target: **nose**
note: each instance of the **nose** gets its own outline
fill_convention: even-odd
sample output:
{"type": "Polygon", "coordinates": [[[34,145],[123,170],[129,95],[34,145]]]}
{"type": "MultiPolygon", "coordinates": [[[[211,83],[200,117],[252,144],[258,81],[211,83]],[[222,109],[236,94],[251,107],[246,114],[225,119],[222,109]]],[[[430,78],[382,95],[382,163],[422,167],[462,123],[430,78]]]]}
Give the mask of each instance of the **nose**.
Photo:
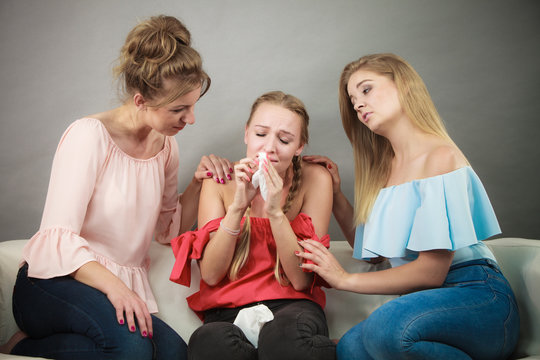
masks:
{"type": "Polygon", "coordinates": [[[190,109],[184,116],[184,117],[182,120],[187,124],[191,125],[195,123],[195,117],[193,109],[190,109]]]}
{"type": "Polygon", "coordinates": [[[267,136],[263,147],[263,151],[267,153],[273,153],[275,152],[276,144],[277,139],[275,137],[271,136],[267,136]]]}
{"type": "Polygon", "coordinates": [[[359,101],[354,105],[354,109],[357,111],[360,111],[361,108],[365,106],[364,105],[361,101],[359,101]]]}

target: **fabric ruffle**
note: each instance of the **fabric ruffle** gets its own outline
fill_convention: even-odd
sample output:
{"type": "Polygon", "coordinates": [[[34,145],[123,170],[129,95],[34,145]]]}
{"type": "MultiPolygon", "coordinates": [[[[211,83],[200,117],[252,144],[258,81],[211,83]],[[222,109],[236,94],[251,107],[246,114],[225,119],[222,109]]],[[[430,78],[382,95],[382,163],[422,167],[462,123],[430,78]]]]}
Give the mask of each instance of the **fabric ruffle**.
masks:
{"type": "Polygon", "coordinates": [[[51,228],[38,231],[28,242],[23,249],[23,260],[29,264],[28,276],[43,279],[67,275],[72,273],[86,263],[97,260],[90,250],[88,242],[83,238],[68,229],[62,228],[51,228]],[[48,259],[47,263],[42,259],[48,259]]]}
{"type": "Polygon", "coordinates": [[[476,244],[480,241],[501,232],[496,216],[482,183],[471,167],[467,166],[449,173],[385,188],[380,191],[366,224],[357,227],[355,240],[354,257],[360,259],[381,256],[389,258],[407,257],[410,253],[438,249],[444,249],[453,251],[476,244]]]}
{"type": "MultiPolygon", "coordinates": [[[[190,287],[191,282],[191,260],[197,260],[201,258],[205,247],[210,238],[210,233],[217,231],[222,218],[218,218],[210,221],[200,229],[187,232],[171,240],[171,246],[176,260],[170,276],[170,280],[179,284],[190,287]]],[[[325,235],[320,239],[316,236],[314,228],[310,217],[304,213],[300,213],[291,223],[291,228],[299,240],[312,239],[321,242],[327,249],[330,245],[330,239],[329,235],[325,235]]],[[[270,220],[262,218],[251,218],[253,220],[265,222],[268,227],[270,220]]],[[[243,217],[241,224],[242,226],[244,219],[243,217]]]]}
{"type": "Polygon", "coordinates": [[[149,265],[149,258],[145,259],[141,267],[137,267],[120,265],[106,257],[96,254],[90,249],[87,241],[70,230],[62,228],[52,228],[41,230],[30,239],[23,250],[23,261],[29,264],[28,276],[41,279],[47,279],[71,274],[85,264],[92,261],[96,261],[105,267],[120,279],[144,301],[146,302],[149,312],[154,313],[158,311],[157,304],[152,292],[147,276],[147,272],[149,265]],[[49,259],[49,262],[44,262],[43,259],[49,259]]]}

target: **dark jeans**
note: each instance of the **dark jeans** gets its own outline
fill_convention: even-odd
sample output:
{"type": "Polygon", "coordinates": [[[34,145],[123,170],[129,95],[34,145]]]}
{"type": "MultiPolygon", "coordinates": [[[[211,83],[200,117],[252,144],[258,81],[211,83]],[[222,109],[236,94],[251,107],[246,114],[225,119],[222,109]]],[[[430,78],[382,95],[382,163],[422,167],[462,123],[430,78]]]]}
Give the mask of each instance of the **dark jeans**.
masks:
{"type": "Polygon", "coordinates": [[[13,313],[19,328],[29,336],[17,344],[12,350],[12,354],[59,359],[75,359],[79,360],[110,359],[118,360],[123,359],[187,359],[187,346],[179,335],[159,318],[152,316],[153,338],[142,337],[138,328],[134,334],[128,330],[127,325],[118,324],[114,307],[103,293],[68,276],[45,279],[29,278],[27,274],[28,266],[24,265],[19,271],[13,293],[13,313]]]}
{"type": "Polygon", "coordinates": [[[237,360],[251,359],[270,360],[335,359],[335,345],[328,337],[328,329],[324,312],[318,304],[308,300],[275,300],[262,302],[274,313],[274,319],[263,326],[259,335],[258,348],[254,347],[247,339],[240,328],[233,324],[235,317],[241,309],[255,304],[232,309],[213,309],[205,313],[205,324],[197,329],[192,335],[189,342],[189,359],[196,360],[232,359],[237,360]]]}

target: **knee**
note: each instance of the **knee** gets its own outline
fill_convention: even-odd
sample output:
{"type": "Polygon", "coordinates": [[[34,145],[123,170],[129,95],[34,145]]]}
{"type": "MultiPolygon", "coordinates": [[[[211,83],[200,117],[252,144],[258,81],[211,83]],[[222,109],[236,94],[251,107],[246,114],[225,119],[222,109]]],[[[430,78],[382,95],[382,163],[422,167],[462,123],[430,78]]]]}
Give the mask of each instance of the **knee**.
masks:
{"type": "Polygon", "coordinates": [[[240,360],[253,358],[257,351],[253,345],[246,338],[241,329],[231,323],[225,322],[216,322],[202,325],[194,332],[190,338],[188,346],[188,357],[193,360],[200,359],[236,359],[240,360]]]}
{"type": "Polygon", "coordinates": [[[143,337],[138,333],[131,333],[130,336],[125,336],[113,342],[107,342],[104,347],[104,352],[117,360],[134,360],[132,359],[148,360],[153,359],[154,347],[151,340],[143,337]]]}
{"type": "Polygon", "coordinates": [[[284,315],[280,314],[273,320],[262,328],[259,338],[259,359],[280,359],[284,360],[291,359],[299,360],[304,359],[335,359],[335,345],[328,337],[328,329],[324,318],[324,314],[314,313],[307,311],[303,311],[299,313],[289,313],[284,315]]]}

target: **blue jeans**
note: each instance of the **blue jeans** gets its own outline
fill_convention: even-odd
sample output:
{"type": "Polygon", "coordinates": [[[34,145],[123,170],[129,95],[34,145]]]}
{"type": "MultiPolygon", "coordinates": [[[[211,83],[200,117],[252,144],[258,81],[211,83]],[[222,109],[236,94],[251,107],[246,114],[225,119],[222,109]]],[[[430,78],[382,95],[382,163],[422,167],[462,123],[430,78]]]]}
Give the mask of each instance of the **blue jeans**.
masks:
{"type": "Polygon", "coordinates": [[[59,359],[76,359],[80,360],[91,359],[187,359],[187,345],[176,332],[160,319],[152,315],[153,338],[143,337],[138,329],[133,333],[128,330],[127,325],[120,325],[117,320],[115,310],[105,294],[68,276],[45,279],[29,278],[27,274],[28,267],[26,263],[19,271],[13,293],[13,313],[19,328],[29,336],[17,344],[12,350],[12,354],[59,359]]]}
{"type": "Polygon", "coordinates": [[[462,263],[451,267],[444,284],[441,288],[420,291],[399,297],[381,306],[366,319],[348,331],[339,342],[337,349],[338,359],[454,359],[506,359],[512,352],[517,343],[519,332],[519,312],[512,290],[496,264],[490,260],[483,259],[462,263]]]}

